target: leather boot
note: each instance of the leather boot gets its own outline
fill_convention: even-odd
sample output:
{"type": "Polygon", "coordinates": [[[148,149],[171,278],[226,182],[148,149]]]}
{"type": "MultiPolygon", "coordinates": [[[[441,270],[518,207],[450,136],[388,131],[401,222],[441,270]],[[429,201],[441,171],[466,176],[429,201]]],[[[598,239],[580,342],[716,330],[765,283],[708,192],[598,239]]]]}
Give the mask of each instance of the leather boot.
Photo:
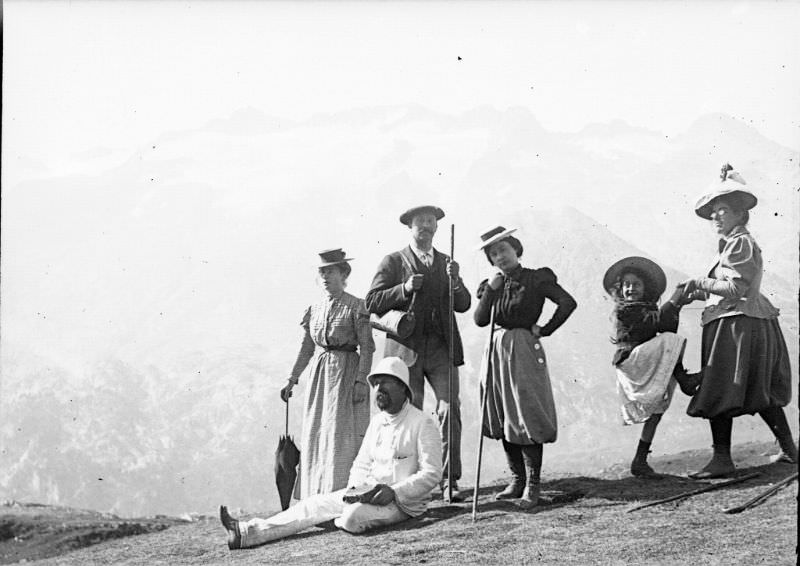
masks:
{"type": "Polygon", "coordinates": [[[710,462],[700,471],[689,473],[687,476],[693,479],[707,479],[727,477],[733,474],[736,469],[730,454],[730,445],[714,445],[713,448],[714,453],[710,462]]]}
{"type": "Polygon", "coordinates": [[[509,468],[511,472],[511,481],[507,487],[495,496],[496,500],[513,499],[517,499],[522,495],[525,485],[525,466],[522,453],[522,450],[520,446],[503,441],[504,448],[509,468]]]}
{"type": "Polygon", "coordinates": [[[773,455],[769,457],[770,463],[785,464],[790,464],[794,465],[798,464],[797,457],[796,447],[795,450],[795,457],[783,450],[779,454],[773,455]]]}
{"type": "Polygon", "coordinates": [[[781,452],[769,459],[773,463],[784,463],[797,465],[798,461],[798,450],[793,438],[790,429],[776,439],[781,447],[781,452]]]}
{"type": "Polygon", "coordinates": [[[681,366],[675,368],[675,370],[673,374],[682,392],[689,396],[694,396],[699,388],[702,381],[702,372],[694,373],[689,373],[681,366]]]}
{"type": "Polygon", "coordinates": [[[241,535],[239,525],[239,521],[231,517],[226,506],[220,506],[220,519],[227,533],[228,548],[232,550],[241,548],[241,535]]]}
{"type": "Polygon", "coordinates": [[[636,454],[631,464],[630,471],[633,476],[645,479],[662,479],[663,477],[652,469],[647,462],[647,455],[649,455],[651,443],[640,440],[638,445],[636,454]]]}
{"type": "Polygon", "coordinates": [[[519,502],[519,506],[522,508],[527,509],[537,506],[538,504],[540,492],[540,485],[539,481],[533,481],[530,474],[519,502]]]}
{"type": "Polygon", "coordinates": [[[772,463],[779,463],[798,464],[798,450],[783,409],[779,407],[773,407],[760,412],[759,414],[768,425],[772,431],[781,449],[780,453],[769,458],[772,463]]]}
{"type": "Polygon", "coordinates": [[[519,502],[519,506],[524,509],[535,507],[538,503],[540,492],[540,473],[542,462],[543,448],[542,444],[534,444],[522,446],[524,461],[527,468],[527,475],[525,487],[519,502]]]}

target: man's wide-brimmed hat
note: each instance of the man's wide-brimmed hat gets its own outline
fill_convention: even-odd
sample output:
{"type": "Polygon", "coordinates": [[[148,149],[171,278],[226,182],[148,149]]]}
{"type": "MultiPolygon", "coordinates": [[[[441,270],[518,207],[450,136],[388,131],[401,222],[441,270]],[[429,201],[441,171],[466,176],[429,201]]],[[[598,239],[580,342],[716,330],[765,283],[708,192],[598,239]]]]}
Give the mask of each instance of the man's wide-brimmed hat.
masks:
{"type": "Polygon", "coordinates": [[[660,297],[666,289],[666,275],[660,266],[651,260],[643,257],[635,256],[631,256],[622,259],[614,263],[606,272],[603,278],[603,286],[606,292],[613,295],[614,291],[613,287],[618,278],[627,271],[632,269],[644,273],[652,282],[655,286],[654,292],[654,296],[660,297]]]}
{"type": "Polygon", "coordinates": [[[377,386],[376,377],[389,375],[396,378],[402,382],[406,387],[409,399],[412,400],[413,394],[410,385],[410,381],[408,368],[404,362],[399,357],[389,356],[380,360],[373,371],[367,377],[369,384],[373,387],[377,386]]]}
{"type": "Polygon", "coordinates": [[[726,196],[726,200],[731,200],[736,208],[743,210],[749,210],[756,206],[758,201],[755,195],[745,188],[746,182],[738,172],[734,171],[730,164],[725,164],[722,169],[719,181],[715,181],[708,189],[706,194],[701,197],[697,202],[695,206],[695,213],[702,218],[710,220],[713,207],[713,201],[718,198],[726,196]]]}
{"type": "Polygon", "coordinates": [[[496,226],[489,229],[480,235],[481,240],[481,244],[475,248],[478,250],[487,248],[493,244],[509,236],[517,230],[517,228],[513,228],[507,229],[502,226],[496,226]]]}
{"type": "Polygon", "coordinates": [[[411,227],[411,223],[415,215],[423,213],[430,213],[435,215],[437,221],[442,219],[445,215],[444,211],[440,208],[432,205],[424,205],[415,207],[409,209],[399,216],[400,222],[411,227]]]}
{"type": "Polygon", "coordinates": [[[340,264],[352,261],[353,258],[346,258],[345,253],[340,247],[335,249],[330,249],[319,252],[320,259],[322,263],[317,266],[320,268],[340,264]]]}

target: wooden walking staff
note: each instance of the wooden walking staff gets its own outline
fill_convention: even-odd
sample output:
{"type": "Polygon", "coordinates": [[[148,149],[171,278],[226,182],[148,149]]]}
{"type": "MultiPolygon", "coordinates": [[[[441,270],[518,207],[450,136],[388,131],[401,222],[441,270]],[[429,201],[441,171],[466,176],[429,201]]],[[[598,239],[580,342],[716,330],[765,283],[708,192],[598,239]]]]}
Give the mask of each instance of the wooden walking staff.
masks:
{"type": "Polygon", "coordinates": [[[742,512],[758,504],[772,495],[778,492],[782,488],[798,478],[798,474],[797,472],[787,477],[770,488],[744,503],[738,506],[737,506],[723,510],[727,514],[733,514],[742,512]]]}
{"type": "Polygon", "coordinates": [[[482,429],[485,418],[488,388],[492,377],[492,363],[494,346],[493,339],[495,328],[495,304],[493,301],[490,313],[490,330],[487,361],[486,383],[479,395],[481,399],[481,403],[480,414],[481,418],[479,423],[478,432],[479,438],[475,481],[474,486],[472,508],[472,521],[475,522],[477,514],[478,495],[480,480],[480,474],[482,459],[483,438],[482,429]]]}
{"type": "MultiPolygon", "coordinates": [[[[452,465],[453,446],[452,423],[453,416],[452,405],[453,373],[454,351],[454,299],[453,278],[448,276],[449,286],[449,301],[448,314],[449,332],[448,395],[448,461],[447,468],[448,487],[447,498],[448,502],[452,502],[453,490],[452,465]]],[[[453,261],[454,257],[454,225],[451,223],[450,240],[450,260],[453,261]]]]}
{"type": "Polygon", "coordinates": [[[641,505],[628,510],[628,513],[649,507],[669,502],[685,499],[692,496],[714,490],[751,479],[760,475],[760,472],[755,472],[726,481],[708,485],[702,488],[680,494],[641,505]]]}

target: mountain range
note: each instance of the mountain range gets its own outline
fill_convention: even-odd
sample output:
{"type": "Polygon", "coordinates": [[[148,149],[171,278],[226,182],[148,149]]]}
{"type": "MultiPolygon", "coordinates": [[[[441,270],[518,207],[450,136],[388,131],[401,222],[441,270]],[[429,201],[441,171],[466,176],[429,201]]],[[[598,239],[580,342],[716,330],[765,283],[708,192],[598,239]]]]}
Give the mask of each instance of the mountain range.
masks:
{"type": "MultiPolygon", "coordinates": [[[[754,127],[726,115],[704,115],[676,139],[622,122],[589,125],[578,133],[547,132],[528,108],[499,111],[484,106],[455,117],[412,106],[366,108],[291,123],[248,108],[188,131],[166,133],[125,156],[101,151],[75,156],[74,173],[56,179],[30,169],[25,180],[3,188],[0,421],[0,486],[8,497],[134,515],[212,511],[219,503],[267,509],[277,506],[271,471],[273,454],[284,425],[284,405],[277,400],[299,346],[299,319],[306,305],[320,296],[315,281],[316,251],[341,246],[355,259],[347,290],[363,297],[381,256],[407,244],[408,232],[396,219],[408,206],[429,201],[446,209],[434,245],[449,253],[450,222],[456,226],[455,257],[471,290],[491,272],[483,254],[475,251],[480,231],[493,224],[519,227],[526,267],[550,266],[580,306],[567,323],[545,342],[559,417],[559,440],[545,449],[545,469],[588,473],[633,451],[639,428],[620,425],[609,342],[611,305],[600,282],[606,267],[626,254],[650,256],[665,268],[670,288],[685,278],[704,275],[717,244],[713,232],[692,212],[695,199],[717,176],[721,163],[732,162],[760,198],[750,223],[765,256],[764,292],[782,309],[781,323],[794,361],[797,357],[798,152],[763,138],[754,127]]],[[[461,380],[464,421],[465,486],[471,483],[477,442],[479,364],[488,332],[473,325],[470,313],[458,316],[467,354],[461,380]]],[[[677,392],[654,443],[656,454],[710,445],[707,424],[683,413],[689,399],[677,392]]],[[[687,367],[699,365],[699,303],[684,309],[680,330],[688,339],[687,367]]],[[[770,438],[766,427],[755,417],[736,419],[735,441],[770,438]]],[[[494,478],[506,473],[500,446],[487,442],[483,477],[494,478]]],[[[290,431],[300,435],[300,402],[290,403],[290,431]]],[[[791,422],[797,422],[797,399],[790,405],[791,422]]]]}

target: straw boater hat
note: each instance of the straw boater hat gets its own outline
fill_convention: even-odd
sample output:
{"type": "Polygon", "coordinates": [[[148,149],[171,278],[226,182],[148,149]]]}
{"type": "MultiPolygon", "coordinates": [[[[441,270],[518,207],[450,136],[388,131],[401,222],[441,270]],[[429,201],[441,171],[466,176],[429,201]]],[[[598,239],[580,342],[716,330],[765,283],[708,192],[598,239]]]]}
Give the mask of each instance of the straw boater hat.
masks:
{"type": "Polygon", "coordinates": [[[666,289],[666,277],[664,271],[654,262],[646,258],[637,256],[632,256],[621,259],[608,268],[603,278],[603,286],[607,293],[613,294],[613,285],[621,274],[631,269],[642,272],[648,276],[655,286],[655,296],[660,297],[666,289]]]}
{"type": "Polygon", "coordinates": [[[721,181],[715,181],[709,188],[707,193],[698,200],[695,206],[695,211],[698,216],[705,219],[710,220],[713,207],[713,201],[720,197],[726,196],[738,202],[743,210],[749,210],[756,206],[757,200],[754,194],[743,188],[747,184],[738,172],[734,171],[730,164],[725,164],[722,168],[720,177],[721,181]]]}
{"type": "Polygon", "coordinates": [[[354,258],[346,258],[344,251],[340,248],[335,249],[331,249],[319,252],[321,263],[318,267],[319,268],[350,262],[354,258]]]}
{"type": "Polygon", "coordinates": [[[374,387],[377,385],[375,378],[386,375],[395,377],[405,385],[407,390],[409,400],[413,400],[413,394],[410,385],[409,371],[404,362],[398,357],[391,356],[386,357],[379,361],[374,371],[369,374],[367,378],[370,386],[374,387]]]}
{"type": "Polygon", "coordinates": [[[502,226],[496,226],[481,233],[481,244],[475,248],[477,250],[481,250],[509,236],[517,230],[517,228],[513,228],[507,229],[502,226]]]}
{"type": "Polygon", "coordinates": [[[410,227],[414,216],[421,213],[431,213],[435,215],[437,221],[442,219],[445,215],[444,211],[440,208],[432,205],[423,205],[408,209],[407,211],[401,214],[399,218],[400,222],[410,227]]]}

